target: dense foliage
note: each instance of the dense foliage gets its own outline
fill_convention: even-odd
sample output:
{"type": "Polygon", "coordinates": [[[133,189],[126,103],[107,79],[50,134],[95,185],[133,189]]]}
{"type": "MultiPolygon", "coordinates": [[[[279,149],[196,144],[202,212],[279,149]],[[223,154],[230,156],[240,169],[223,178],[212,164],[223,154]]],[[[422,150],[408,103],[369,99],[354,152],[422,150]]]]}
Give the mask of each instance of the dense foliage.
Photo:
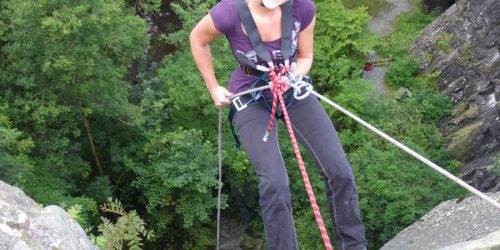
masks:
{"type": "MultiPolygon", "coordinates": [[[[214,220],[217,180],[216,140],[217,112],[192,59],[187,41],[190,30],[216,1],[180,0],[169,6],[162,6],[159,0],[138,2],[113,0],[64,1],[60,0],[24,1],[3,0],[0,6],[0,179],[22,188],[40,204],[58,204],[71,211],[99,246],[110,249],[122,247],[160,249],[211,249],[214,243],[214,220]],[[164,34],[160,40],[178,48],[158,64],[150,63],[148,51],[153,42],[148,34],[147,15],[155,15],[160,7],[170,9],[176,13],[181,25],[176,33],[164,34]],[[136,69],[136,80],[126,78],[133,64],[136,69]]],[[[315,63],[311,73],[316,89],[358,115],[451,171],[460,166],[441,151],[443,141],[434,124],[450,109],[450,101],[435,91],[435,75],[417,77],[418,65],[401,50],[409,40],[400,37],[414,36],[434,17],[421,14],[418,10],[401,18],[397,25],[399,31],[380,42],[365,29],[369,18],[364,8],[345,9],[340,1],[317,1],[317,24],[315,36],[315,63]],[[373,88],[356,73],[363,64],[365,53],[374,47],[396,59],[387,80],[395,86],[407,86],[413,91],[413,95],[400,101],[375,95],[373,88]]],[[[362,211],[370,247],[375,249],[439,202],[457,196],[460,192],[437,174],[331,108],[326,107],[336,126],[356,176],[362,211]]],[[[235,150],[229,130],[226,125],[223,141],[224,169],[223,204],[225,216],[240,218],[251,225],[248,230],[258,237],[263,237],[262,223],[259,216],[257,185],[253,170],[244,152],[235,150]]],[[[288,139],[283,132],[282,147],[291,182],[295,221],[301,249],[323,249],[288,139]]],[[[219,39],[211,45],[218,80],[223,85],[236,65],[226,41],[219,39]]],[[[313,160],[305,158],[323,215],[327,213],[323,182],[315,170],[313,160]]]]}
{"type": "Polygon", "coordinates": [[[397,58],[394,64],[391,65],[385,77],[386,81],[390,86],[395,88],[402,87],[411,88],[415,87],[414,78],[418,75],[419,69],[419,62],[414,58],[410,56],[405,56],[401,58],[397,58]]]}

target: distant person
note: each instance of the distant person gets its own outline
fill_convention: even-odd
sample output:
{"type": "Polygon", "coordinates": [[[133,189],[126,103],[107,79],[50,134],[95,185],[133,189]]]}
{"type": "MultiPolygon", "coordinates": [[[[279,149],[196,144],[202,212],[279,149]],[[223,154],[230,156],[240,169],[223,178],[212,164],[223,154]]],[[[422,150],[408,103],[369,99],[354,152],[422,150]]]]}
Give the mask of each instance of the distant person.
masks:
{"type": "Polygon", "coordinates": [[[366,63],[364,67],[365,72],[366,71],[370,71],[373,70],[373,64],[371,63],[366,63]]]}

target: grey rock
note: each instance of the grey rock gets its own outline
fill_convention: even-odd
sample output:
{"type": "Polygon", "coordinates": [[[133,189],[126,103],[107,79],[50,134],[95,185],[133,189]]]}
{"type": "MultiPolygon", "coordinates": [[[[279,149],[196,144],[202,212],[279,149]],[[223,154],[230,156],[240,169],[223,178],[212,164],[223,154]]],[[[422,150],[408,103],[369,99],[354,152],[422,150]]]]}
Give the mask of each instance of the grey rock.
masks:
{"type": "Polygon", "coordinates": [[[401,87],[394,93],[394,97],[398,100],[399,100],[403,99],[407,97],[411,97],[412,95],[411,91],[409,89],[402,87],[401,87]]]}
{"type": "Polygon", "coordinates": [[[489,128],[489,130],[494,137],[500,138],[500,118],[499,121],[497,123],[493,123],[489,128]]]}
{"type": "Polygon", "coordinates": [[[500,157],[500,152],[486,155],[475,160],[466,165],[462,170],[463,174],[462,179],[475,188],[482,191],[486,191],[495,192],[500,191],[499,181],[500,177],[500,166],[496,166],[500,163],[497,162],[500,157]]]}
{"type": "MultiPolygon", "coordinates": [[[[468,164],[476,160],[500,151],[500,137],[496,136],[500,117],[500,107],[498,103],[500,96],[500,10],[500,1],[496,0],[457,0],[455,4],[450,7],[423,31],[419,37],[408,46],[408,51],[420,61],[424,73],[440,72],[438,86],[441,92],[451,97],[455,103],[454,111],[439,122],[438,126],[447,140],[446,150],[455,158],[463,163],[465,169],[469,169],[468,164]]],[[[491,189],[496,185],[490,185],[491,189]]]]}
{"type": "Polygon", "coordinates": [[[260,237],[256,235],[253,235],[252,231],[249,227],[249,224],[244,222],[239,218],[233,215],[223,213],[221,221],[221,227],[220,250],[257,250],[264,249],[265,241],[260,237]]]}
{"type": "Polygon", "coordinates": [[[500,230],[497,231],[492,233],[482,238],[472,241],[467,241],[463,242],[450,246],[438,249],[441,250],[476,250],[480,249],[489,250],[493,250],[500,249],[500,230]]]}
{"type": "MultiPolygon", "coordinates": [[[[443,202],[437,206],[412,225],[401,232],[383,246],[380,250],[418,250],[437,249],[444,248],[448,250],[462,248],[446,248],[465,241],[471,241],[479,239],[499,230],[500,230],[500,209],[496,207],[476,196],[471,196],[461,200],[451,200],[443,202]]],[[[495,200],[500,201],[500,193],[488,193],[487,195],[495,200]]],[[[473,248],[476,249],[488,249],[486,248],[473,248]]],[[[495,233],[496,241],[498,236],[495,233]]]]}
{"type": "Polygon", "coordinates": [[[491,189],[491,192],[499,192],[500,190],[500,183],[497,183],[495,187],[491,189]]]}
{"type": "Polygon", "coordinates": [[[231,249],[240,250],[240,246],[241,242],[244,237],[245,231],[248,225],[242,224],[240,220],[236,219],[228,218],[223,215],[222,220],[221,242],[220,249],[227,250],[231,249]]]}
{"type": "Polygon", "coordinates": [[[491,189],[492,188],[498,183],[498,179],[500,179],[500,177],[496,175],[492,175],[494,176],[491,176],[485,179],[485,182],[484,180],[483,184],[487,190],[491,189]]]}
{"type": "Polygon", "coordinates": [[[17,188],[0,181],[0,249],[18,250],[43,249],[70,249],[79,250],[96,249],[88,239],[86,234],[80,226],[68,213],[58,206],[48,206],[44,208],[39,208],[36,203],[21,190],[17,188]]]}

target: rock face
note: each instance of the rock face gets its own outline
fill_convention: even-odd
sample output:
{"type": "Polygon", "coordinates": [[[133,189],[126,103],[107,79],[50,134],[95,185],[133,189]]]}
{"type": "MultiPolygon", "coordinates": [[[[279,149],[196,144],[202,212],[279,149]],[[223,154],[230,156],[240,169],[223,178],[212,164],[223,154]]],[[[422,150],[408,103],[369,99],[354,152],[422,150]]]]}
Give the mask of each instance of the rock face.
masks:
{"type": "Polygon", "coordinates": [[[74,221],[68,213],[58,206],[48,206],[40,209],[32,199],[25,195],[23,191],[17,188],[0,181],[0,249],[18,250],[43,249],[96,249],[87,238],[85,233],[78,223],[74,221]]]}
{"type": "Polygon", "coordinates": [[[438,249],[441,250],[467,250],[488,249],[498,249],[500,246],[500,230],[497,231],[477,240],[463,242],[450,246],[438,249]]]}
{"type": "MultiPolygon", "coordinates": [[[[439,249],[443,250],[486,249],[500,249],[500,209],[495,207],[477,196],[472,196],[462,200],[452,200],[441,203],[415,223],[401,232],[394,238],[384,245],[380,250],[416,250],[439,249]]],[[[500,193],[488,193],[489,196],[500,202],[500,193]]]]}
{"type": "Polygon", "coordinates": [[[462,178],[468,181],[469,184],[473,186],[482,191],[496,192],[500,191],[500,169],[499,171],[500,163],[500,159],[497,153],[497,157],[482,157],[478,159],[468,163],[465,168],[461,169],[463,174],[462,178]]]}
{"type": "Polygon", "coordinates": [[[499,180],[498,175],[500,163],[497,163],[500,156],[500,22],[500,0],[477,0],[473,1],[459,0],[424,30],[420,37],[411,44],[408,48],[411,54],[419,59],[424,72],[440,72],[438,86],[441,91],[452,98],[455,104],[451,115],[441,121],[439,127],[447,139],[447,151],[457,159],[464,163],[462,173],[467,181],[483,191],[494,189],[499,180]],[[487,186],[483,183],[488,180],[487,186]]]}
{"type": "Polygon", "coordinates": [[[249,228],[249,224],[243,221],[236,216],[223,213],[221,221],[222,226],[221,227],[220,250],[258,250],[265,249],[265,242],[263,238],[259,235],[257,235],[249,228]]]}

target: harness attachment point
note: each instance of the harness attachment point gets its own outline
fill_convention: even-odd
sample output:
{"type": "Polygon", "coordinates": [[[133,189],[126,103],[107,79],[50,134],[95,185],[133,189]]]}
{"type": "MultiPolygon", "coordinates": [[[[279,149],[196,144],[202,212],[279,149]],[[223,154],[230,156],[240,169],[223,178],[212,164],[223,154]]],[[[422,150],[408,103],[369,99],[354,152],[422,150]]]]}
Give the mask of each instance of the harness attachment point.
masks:
{"type": "Polygon", "coordinates": [[[247,104],[243,104],[243,103],[240,98],[239,96],[235,98],[232,101],[232,102],[237,110],[238,111],[240,111],[246,108],[247,106],[247,104]]]}
{"type": "Polygon", "coordinates": [[[302,100],[309,96],[309,95],[313,89],[313,86],[309,83],[302,80],[301,80],[297,82],[294,88],[294,98],[298,100],[302,100]]]}
{"type": "Polygon", "coordinates": [[[297,100],[302,100],[306,98],[310,94],[313,89],[313,87],[311,83],[311,79],[307,76],[303,76],[299,74],[294,74],[289,71],[288,73],[290,76],[288,85],[290,85],[294,90],[294,98],[297,100]]]}

